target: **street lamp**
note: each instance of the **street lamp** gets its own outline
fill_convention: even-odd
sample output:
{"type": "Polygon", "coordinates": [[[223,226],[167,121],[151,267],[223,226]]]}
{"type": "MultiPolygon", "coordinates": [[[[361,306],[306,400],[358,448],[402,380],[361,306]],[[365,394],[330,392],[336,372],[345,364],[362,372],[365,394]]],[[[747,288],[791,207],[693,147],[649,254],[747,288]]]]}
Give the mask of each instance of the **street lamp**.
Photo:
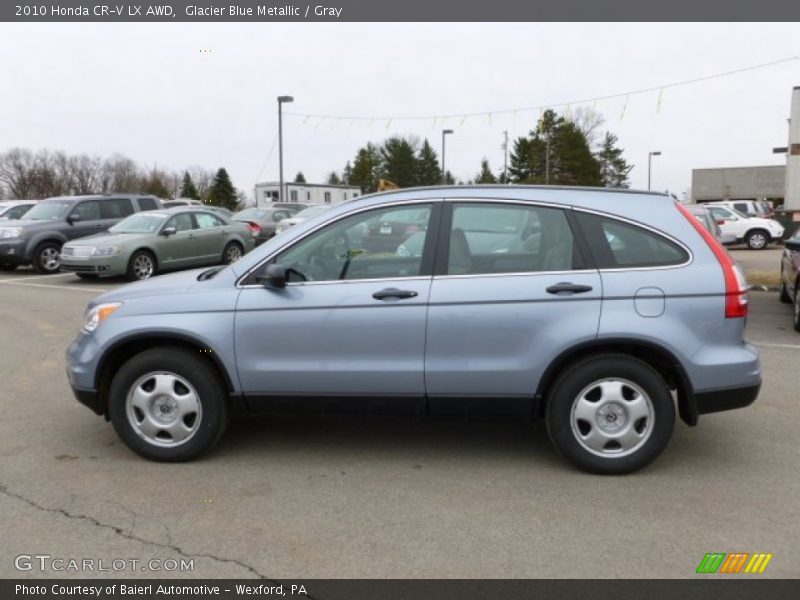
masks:
{"type": "Polygon", "coordinates": [[[284,179],[283,170],[283,158],[282,135],[282,103],[290,103],[294,100],[293,96],[277,96],[278,106],[279,130],[279,196],[278,201],[281,202],[285,201],[284,179]]]}
{"type": "Polygon", "coordinates": [[[444,184],[446,183],[445,157],[445,136],[452,133],[453,135],[454,131],[450,129],[443,129],[442,132],[442,174],[441,183],[444,184]]]}
{"type": "Polygon", "coordinates": [[[648,180],[647,189],[650,190],[651,188],[651,169],[652,157],[661,155],[661,151],[651,151],[648,155],[648,177],[647,182],[648,180]]]}

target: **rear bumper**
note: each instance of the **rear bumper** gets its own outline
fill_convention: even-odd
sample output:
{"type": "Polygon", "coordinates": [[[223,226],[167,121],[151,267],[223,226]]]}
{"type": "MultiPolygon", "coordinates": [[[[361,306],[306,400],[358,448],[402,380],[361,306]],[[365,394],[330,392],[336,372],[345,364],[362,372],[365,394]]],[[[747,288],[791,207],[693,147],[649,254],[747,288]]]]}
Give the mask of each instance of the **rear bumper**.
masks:
{"type": "Polygon", "coordinates": [[[694,393],[694,399],[698,414],[706,414],[731,410],[748,406],[754,402],[758,395],[761,385],[760,381],[757,383],[749,386],[729,388],[694,393]]]}

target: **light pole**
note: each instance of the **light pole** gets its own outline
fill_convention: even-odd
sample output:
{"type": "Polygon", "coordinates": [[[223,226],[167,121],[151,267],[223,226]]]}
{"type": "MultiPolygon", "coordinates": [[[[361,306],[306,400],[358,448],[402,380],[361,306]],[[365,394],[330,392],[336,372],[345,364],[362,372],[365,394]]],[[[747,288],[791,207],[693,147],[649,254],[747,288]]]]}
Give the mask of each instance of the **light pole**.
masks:
{"type": "Polygon", "coordinates": [[[281,202],[285,201],[284,179],[283,170],[283,157],[282,134],[282,103],[291,103],[295,99],[291,96],[277,96],[278,106],[279,130],[279,196],[278,201],[281,202]]]}
{"type": "Polygon", "coordinates": [[[508,154],[507,150],[508,142],[508,132],[507,130],[503,132],[504,136],[504,142],[503,146],[504,152],[504,159],[503,182],[504,184],[508,184],[507,169],[507,158],[508,154]]]}
{"type": "Polygon", "coordinates": [[[651,171],[652,157],[661,155],[661,151],[651,151],[648,155],[648,177],[647,181],[648,181],[647,189],[650,190],[651,188],[651,171]]]}
{"type": "Polygon", "coordinates": [[[442,174],[441,183],[446,185],[445,153],[445,136],[449,134],[454,134],[453,130],[449,129],[443,129],[442,132],[442,174]]]}

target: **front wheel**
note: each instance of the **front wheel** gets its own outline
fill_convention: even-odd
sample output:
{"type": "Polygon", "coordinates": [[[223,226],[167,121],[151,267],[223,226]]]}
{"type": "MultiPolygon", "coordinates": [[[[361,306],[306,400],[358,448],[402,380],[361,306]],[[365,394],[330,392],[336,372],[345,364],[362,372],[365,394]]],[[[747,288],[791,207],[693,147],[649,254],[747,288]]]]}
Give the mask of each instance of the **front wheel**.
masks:
{"type": "Polygon", "coordinates": [[[745,240],[748,248],[756,250],[765,249],[768,245],[770,240],[770,236],[766,231],[760,230],[754,230],[747,233],[745,240]]]}
{"type": "Polygon", "coordinates": [[[148,279],[154,275],[156,271],[156,259],[150,252],[143,250],[138,250],[131,256],[126,273],[126,278],[130,281],[138,281],[148,279]]]}
{"type": "Polygon", "coordinates": [[[800,332],[800,288],[799,290],[796,283],[794,298],[793,307],[793,325],[795,331],[800,332]]]}
{"type": "Polygon", "coordinates": [[[35,249],[33,259],[33,266],[36,271],[42,274],[51,274],[59,272],[60,268],[60,245],[54,242],[46,242],[41,244],[35,249]]]}
{"type": "Polygon", "coordinates": [[[166,462],[189,461],[211,448],[223,434],[228,422],[228,411],[223,387],[205,360],[184,349],[167,347],[148,350],[135,356],[123,365],[114,377],[109,390],[109,415],[117,433],[129,448],[148,459],[166,462]]]}
{"type": "Polygon", "coordinates": [[[546,416],[548,434],[558,451],[579,468],[592,473],[616,475],[630,473],[642,468],[657,458],[666,446],[674,429],[675,409],[671,394],[662,376],[646,363],[630,356],[619,354],[600,354],[582,360],[565,369],[558,377],[548,398],[546,416]]]}

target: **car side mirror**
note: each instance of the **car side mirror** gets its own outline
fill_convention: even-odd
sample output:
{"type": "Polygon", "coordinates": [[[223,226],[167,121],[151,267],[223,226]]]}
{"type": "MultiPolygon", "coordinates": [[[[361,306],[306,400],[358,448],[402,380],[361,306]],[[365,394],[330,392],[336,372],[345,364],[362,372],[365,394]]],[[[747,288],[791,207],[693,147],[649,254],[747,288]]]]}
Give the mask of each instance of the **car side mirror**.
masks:
{"type": "Polygon", "coordinates": [[[276,264],[270,264],[267,267],[263,275],[256,276],[256,281],[265,287],[275,289],[282,289],[286,287],[287,277],[287,270],[285,266],[276,264]]]}
{"type": "Polygon", "coordinates": [[[169,226],[171,227],[166,227],[161,231],[162,235],[167,236],[167,237],[176,233],[177,233],[177,230],[175,226],[169,226]]]}
{"type": "Polygon", "coordinates": [[[788,249],[794,251],[800,251],[800,240],[787,240],[784,242],[784,246],[788,249]]]}
{"type": "Polygon", "coordinates": [[[69,224],[72,224],[81,220],[81,218],[80,214],[75,213],[77,214],[72,214],[68,216],[67,220],[69,224]]]}

